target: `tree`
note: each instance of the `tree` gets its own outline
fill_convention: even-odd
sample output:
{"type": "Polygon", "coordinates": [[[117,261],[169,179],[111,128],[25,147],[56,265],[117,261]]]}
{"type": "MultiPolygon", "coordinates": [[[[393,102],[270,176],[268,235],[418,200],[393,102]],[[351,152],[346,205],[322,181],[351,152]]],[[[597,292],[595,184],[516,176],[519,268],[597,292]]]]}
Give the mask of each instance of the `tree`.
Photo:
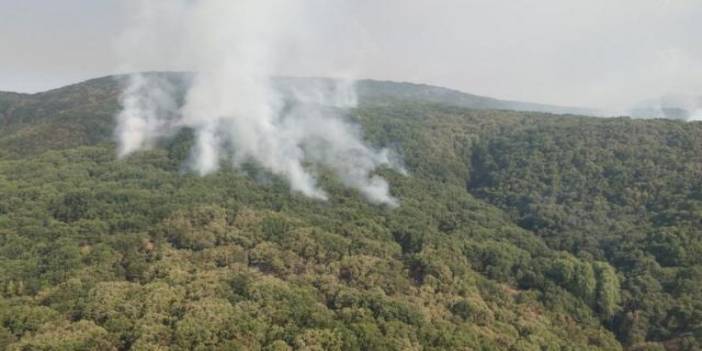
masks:
{"type": "Polygon", "coordinates": [[[605,319],[611,319],[618,310],[621,299],[620,290],[620,284],[616,272],[612,266],[604,262],[595,262],[593,265],[597,277],[596,300],[596,307],[601,316],[605,319]]]}

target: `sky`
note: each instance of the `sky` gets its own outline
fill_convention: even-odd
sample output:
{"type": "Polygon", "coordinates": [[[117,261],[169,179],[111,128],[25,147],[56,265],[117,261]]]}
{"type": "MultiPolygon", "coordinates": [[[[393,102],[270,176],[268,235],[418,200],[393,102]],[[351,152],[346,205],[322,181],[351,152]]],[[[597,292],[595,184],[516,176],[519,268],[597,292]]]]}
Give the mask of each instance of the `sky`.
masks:
{"type": "MultiPolygon", "coordinates": [[[[317,22],[313,27],[317,31],[303,48],[287,48],[297,53],[275,73],[304,76],[347,76],[434,84],[476,94],[506,99],[571,106],[617,109],[666,94],[702,94],[702,1],[694,0],[293,0],[307,4],[308,11],[315,11],[314,1],[333,2],[335,10],[309,14],[304,18],[317,22]]],[[[131,51],[125,41],[135,24],[134,0],[0,0],[0,91],[37,92],[104,75],[142,70],[188,70],[188,63],[139,57],[148,54],[139,50],[131,51]]],[[[157,48],[168,51],[168,43],[158,43],[157,48]]]]}

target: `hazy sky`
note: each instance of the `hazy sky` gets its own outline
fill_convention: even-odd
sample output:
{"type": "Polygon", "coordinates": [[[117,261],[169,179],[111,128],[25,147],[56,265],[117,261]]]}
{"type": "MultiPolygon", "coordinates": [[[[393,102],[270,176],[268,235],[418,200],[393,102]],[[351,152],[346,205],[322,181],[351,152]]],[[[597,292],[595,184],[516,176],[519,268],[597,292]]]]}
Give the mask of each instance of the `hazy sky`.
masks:
{"type": "MultiPolygon", "coordinates": [[[[331,0],[296,0],[302,2],[331,1],[337,4],[338,11],[310,16],[318,21],[319,34],[301,56],[280,69],[283,74],[310,75],[339,75],[429,83],[459,89],[467,92],[501,98],[566,105],[617,108],[647,98],[669,93],[702,94],[702,0],[331,0]]],[[[125,70],[124,54],[139,56],[139,52],[126,53],[120,39],[133,22],[128,0],[0,0],[0,90],[34,92],[125,70]]],[[[153,60],[143,66],[128,69],[188,69],[170,64],[161,67],[153,60]]]]}

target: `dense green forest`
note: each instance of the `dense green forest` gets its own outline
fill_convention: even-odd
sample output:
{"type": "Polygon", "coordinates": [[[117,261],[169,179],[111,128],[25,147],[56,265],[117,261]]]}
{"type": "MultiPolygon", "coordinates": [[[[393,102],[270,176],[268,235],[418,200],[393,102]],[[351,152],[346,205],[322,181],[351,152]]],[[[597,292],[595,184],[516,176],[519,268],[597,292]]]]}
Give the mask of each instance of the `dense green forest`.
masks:
{"type": "Polygon", "coordinates": [[[407,93],[415,86],[366,82],[359,107],[349,112],[372,145],[389,147],[401,155],[408,175],[389,169],[379,169],[402,204],[397,209],[373,205],[323,169],[320,181],[331,199],[319,202],[289,191],[287,183],[252,164],[200,177],[182,171],[193,136],[186,130],[155,148],[118,161],[112,139],[120,85],[110,77],[35,95],[0,93],[0,349],[21,350],[695,350],[702,348],[702,123],[659,120],[604,119],[476,108],[444,99],[422,99],[426,92],[407,93]]]}

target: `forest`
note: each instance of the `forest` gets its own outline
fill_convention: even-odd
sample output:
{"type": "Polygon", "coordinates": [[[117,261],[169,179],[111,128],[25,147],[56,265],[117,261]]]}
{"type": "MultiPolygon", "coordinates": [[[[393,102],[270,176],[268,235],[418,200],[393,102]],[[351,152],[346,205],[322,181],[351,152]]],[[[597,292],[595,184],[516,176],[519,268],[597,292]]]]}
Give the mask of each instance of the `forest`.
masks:
{"type": "Polygon", "coordinates": [[[119,109],[117,80],[105,78],[34,95],[0,93],[0,349],[14,350],[701,350],[702,346],[702,122],[587,117],[506,110],[452,103],[449,98],[422,100],[420,87],[366,83],[359,106],[348,112],[348,118],[362,127],[368,144],[393,149],[401,158],[407,174],[388,168],[377,170],[388,181],[399,208],[369,204],[357,191],[347,189],[329,170],[320,169],[320,183],[330,193],[327,201],[312,200],[290,190],[287,182],[253,163],[201,177],[182,170],[194,137],[187,129],[152,149],[118,161],[113,140],[114,116],[119,109]]]}

